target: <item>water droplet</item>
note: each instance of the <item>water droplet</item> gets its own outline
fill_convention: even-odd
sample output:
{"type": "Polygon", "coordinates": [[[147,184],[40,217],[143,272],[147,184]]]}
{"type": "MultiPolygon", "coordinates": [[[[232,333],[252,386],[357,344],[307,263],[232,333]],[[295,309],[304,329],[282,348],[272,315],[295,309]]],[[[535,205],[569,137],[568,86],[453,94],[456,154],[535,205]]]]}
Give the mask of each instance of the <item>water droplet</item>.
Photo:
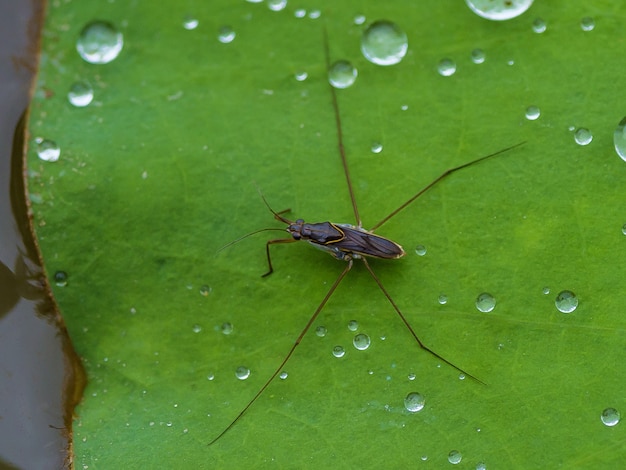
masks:
{"type": "Polygon", "coordinates": [[[211,373],[207,375],[207,380],[212,381],[215,379],[215,375],[212,373],[211,373]]]}
{"type": "Polygon", "coordinates": [[[283,380],[287,379],[288,375],[288,373],[284,371],[280,373],[279,378],[283,380]]]}
{"type": "Polygon", "coordinates": [[[622,160],[626,161],[626,117],[624,117],[619,123],[617,127],[614,132],[614,146],[617,153],[622,160]]]}
{"type": "Polygon", "coordinates": [[[200,294],[203,296],[207,296],[211,293],[212,289],[211,287],[207,285],[204,285],[200,287],[200,294]]]}
{"type": "Polygon", "coordinates": [[[360,333],[362,334],[357,334],[353,339],[353,343],[354,347],[358,350],[364,350],[368,349],[371,343],[370,337],[368,335],[364,334],[360,333]]]}
{"type": "Polygon", "coordinates": [[[541,18],[537,18],[533,21],[532,26],[532,30],[536,33],[540,34],[546,31],[547,27],[546,22],[541,18]]]}
{"type": "Polygon", "coordinates": [[[221,26],[218,32],[218,41],[224,44],[230,43],[235,39],[236,35],[235,31],[229,26],[221,26]]]}
{"type": "Polygon", "coordinates": [[[371,152],[377,154],[383,151],[383,145],[379,142],[373,142],[371,148],[371,152]]]}
{"type": "Polygon", "coordinates": [[[192,328],[192,330],[194,333],[198,333],[202,331],[202,329],[200,325],[196,324],[194,324],[192,328]]]}
{"type": "Polygon", "coordinates": [[[416,375],[413,373],[409,373],[407,377],[409,381],[414,381],[416,379],[416,375]]]}
{"type": "Polygon", "coordinates": [[[72,84],[68,92],[68,99],[71,104],[76,107],[84,107],[88,105],[92,102],[94,94],[93,93],[93,89],[90,84],[84,81],[78,81],[72,84]]]}
{"type": "Polygon", "coordinates": [[[356,15],[353,21],[355,25],[361,25],[365,23],[366,19],[367,18],[363,15],[356,15]]]}
{"type": "Polygon", "coordinates": [[[526,119],[531,120],[535,120],[539,118],[541,113],[540,109],[536,106],[529,106],[526,110],[525,115],[526,119]]]}
{"type": "Polygon", "coordinates": [[[625,236],[626,234],[626,225],[625,223],[622,227],[622,232],[625,236]]]}
{"type": "Polygon", "coordinates": [[[233,331],[233,326],[231,323],[227,322],[226,322],[221,325],[221,332],[225,335],[230,335],[233,331]]]}
{"type": "Polygon", "coordinates": [[[417,412],[421,411],[424,407],[425,403],[425,398],[420,394],[416,392],[411,392],[405,397],[404,402],[405,409],[410,412],[417,412]]]}
{"type": "Polygon", "coordinates": [[[321,15],[321,11],[316,9],[310,11],[309,16],[310,19],[318,19],[321,15]]]}
{"type": "Polygon", "coordinates": [[[343,347],[338,345],[334,347],[332,352],[335,357],[340,358],[344,356],[345,355],[345,351],[343,347]]]}
{"type": "Polygon", "coordinates": [[[268,0],[268,8],[273,11],[281,11],[285,8],[287,4],[287,0],[268,0]]]}
{"type": "Polygon", "coordinates": [[[476,470],[486,470],[486,468],[487,468],[485,464],[486,463],[480,462],[476,464],[476,470]]]}
{"type": "Polygon", "coordinates": [[[460,373],[459,376],[459,380],[465,380],[466,378],[466,377],[465,373],[460,373]]]}
{"type": "Polygon", "coordinates": [[[446,58],[440,61],[437,67],[439,74],[445,77],[453,75],[456,71],[456,64],[453,60],[446,58]]]}
{"type": "Polygon", "coordinates": [[[427,252],[427,250],[425,246],[423,245],[417,245],[415,249],[415,253],[420,256],[424,256],[427,252]]]}
{"type": "Polygon", "coordinates": [[[593,136],[592,134],[588,129],[584,128],[578,128],[575,132],[574,138],[575,138],[576,143],[583,146],[588,145],[593,140],[593,136]]]}
{"type": "Polygon", "coordinates": [[[358,323],[359,322],[355,320],[351,320],[348,324],[348,329],[353,332],[357,330],[359,326],[358,323]]]}
{"type": "Polygon", "coordinates": [[[243,366],[241,366],[236,369],[235,373],[236,377],[240,380],[246,380],[250,375],[250,371],[247,367],[243,366]]]}
{"type": "Polygon", "coordinates": [[[332,86],[339,89],[344,89],[349,87],[354,84],[358,75],[357,69],[349,62],[345,60],[339,60],[331,65],[328,74],[329,81],[332,86]]]}
{"type": "Polygon", "coordinates": [[[447,295],[443,294],[440,294],[438,298],[438,300],[439,304],[443,305],[447,303],[448,300],[447,295]]]}
{"type": "Polygon", "coordinates": [[[571,313],[577,308],[578,304],[578,299],[574,293],[568,290],[564,290],[559,293],[556,298],[555,301],[556,308],[563,313],[571,313]]]}
{"type": "Polygon", "coordinates": [[[486,56],[485,52],[482,49],[478,48],[471,51],[471,59],[473,63],[478,64],[482,64],[485,60],[486,56]]]}
{"type": "Polygon", "coordinates": [[[479,16],[494,21],[502,21],[511,19],[521,15],[531,6],[534,0],[466,0],[466,3],[471,10],[479,16]]]}
{"type": "Polygon", "coordinates": [[[295,73],[295,79],[300,82],[305,81],[308,77],[308,73],[304,71],[299,71],[295,73]]]}
{"type": "Polygon", "coordinates": [[[592,31],[595,27],[595,23],[593,18],[589,17],[585,17],[581,19],[580,27],[581,26],[582,31],[592,31]]]}
{"type": "Polygon", "coordinates": [[[38,156],[41,160],[51,162],[55,162],[59,160],[60,154],[60,148],[54,141],[47,139],[42,139],[38,138],[40,139],[36,139],[37,147],[37,152],[38,156]]]}
{"type": "Polygon", "coordinates": [[[197,28],[199,24],[199,21],[191,16],[190,17],[189,15],[185,17],[183,21],[183,25],[184,29],[189,30],[193,30],[197,28]]]}
{"type": "Polygon", "coordinates": [[[486,313],[493,311],[496,305],[496,300],[491,294],[484,292],[479,295],[476,300],[476,306],[479,311],[486,313]]]}
{"type": "Polygon", "coordinates": [[[54,281],[57,287],[63,287],[67,286],[68,282],[68,276],[66,272],[62,271],[56,271],[54,275],[54,281]]]}
{"type": "Polygon", "coordinates": [[[404,57],[408,49],[408,39],[405,33],[393,22],[383,20],[372,23],[364,32],[361,39],[361,50],[365,58],[374,64],[384,66],[394,65],[400,62],[404,57]]]}
{"type": "Polygon", "coordinates": [[[123,35],[113,24],[103,21],[95,21],[86,25],[82,30],[76,44],[76,48],[79,54],[86,62],[94,64],[105,64],[110,62],[117,58],[123,47],[123,35]]]}
{"type": "Polygon", "coordinates": [[[304,18],[306,15],[306,10],[301,8],[295,10],[294,15],[297,18],[304,18]]]}
{"type": "Polygon", "coordinates": [[[601,421],[607,426],[611,427],[617,425],[621,419],[621,415],[619,411],[613,408],[607,408],[602,411],[601,417],[601,421]]]}
{"type": "Polygon", "coordinates": [[[455,465],[460,463],[462,460],[462,455],[459,451],[455,450],[453,450],[449,452],[448,456],[448,460],[450,463],[455,465]]]}
{"type": "Polygon", "coordinates": [[[543,294],[546,295],[550,294],[551,290],[549,289],[551,288],[547,286],[543,288],[542,291],[543,294]]]}
{"type": "Polygon", "coordinates": [[[428,456],[426,455],[422,455],[421,458],[422,461],[426,461],[428,460],[428,456]]]}
{"type": "Polygon", "coordinates": [[[327,330],[326,327],[322,326],[318,326],[315,331],[317,336],[319,337],[323,337],[327,334],[327,330]]]}

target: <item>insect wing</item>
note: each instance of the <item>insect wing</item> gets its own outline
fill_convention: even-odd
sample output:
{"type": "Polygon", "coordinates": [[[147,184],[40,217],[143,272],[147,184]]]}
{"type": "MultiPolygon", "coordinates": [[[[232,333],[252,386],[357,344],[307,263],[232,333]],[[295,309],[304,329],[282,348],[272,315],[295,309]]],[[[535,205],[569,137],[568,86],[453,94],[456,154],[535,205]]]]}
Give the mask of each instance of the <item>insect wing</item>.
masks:
{"type": "Polygon", "coordinates": [[[363,256],[386,259],[396,259],[402,257],[405,253],[401,246],[390,240],[367,231],[363,229],[346,224],[336,224],[344,233],[344,237],[339,244],[334,245],[343,252],[351,252],[363,256]]]}

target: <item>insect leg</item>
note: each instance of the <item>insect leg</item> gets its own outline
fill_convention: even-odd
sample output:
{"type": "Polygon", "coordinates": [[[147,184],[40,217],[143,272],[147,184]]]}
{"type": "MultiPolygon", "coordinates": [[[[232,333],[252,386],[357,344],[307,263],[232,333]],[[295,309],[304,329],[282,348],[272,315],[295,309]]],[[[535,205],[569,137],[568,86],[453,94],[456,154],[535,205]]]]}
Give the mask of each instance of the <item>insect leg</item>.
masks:
{"type": "Polygon", "coordinates": [[[451,362],[432,350],[423,343],[416,334],[414,330],[389,294],[371,268],[366,258],[362,258],[363,261],[367,269],[385,296],[391,304],[416,341],[420,347],[428,352],[435,357],[441,360],[455,369],[460,372],[480,383],[486,385],[483,381],[468,373],[451,362]]]}
{"type": "Polygon", "coordinates": [[[245,407],[240,412],[230,424],[216,437],[207,445],[211,445],[221,438],[227,432],[231,429],[244,414],[255,402],[280,372],[288,361],[303,338],[342,280],[351,269],[354,261],[350,259],[345,269],[340,274],[331,287],[301,332],[283,360],[274,372],[261,388],[245,407]]]}
{"type": "Polygon", "coordinates": [[[499,155],[513,149],[526,143],[525,141],[524,141],[496,152],[447,170],[405,202],[376,224],[369,231],[373,231],[381,226],[410,204],[424,193],[446,177],[459,170],[473,165],[485,160],[499,155]]]}
{"type": "Polygon", "coordinates": [[[286,238],[284,239],[279,239],[269,240],[266,244],[266,251],[268,263],[268,268],[270,269],[266,273],[261,276],[264,277],[268,276],[273,273],[273,267],[271,262],[270,249],[269,250],[270,245],[277,244],[291,243],[297,241],[292,238],[286,238]]]}

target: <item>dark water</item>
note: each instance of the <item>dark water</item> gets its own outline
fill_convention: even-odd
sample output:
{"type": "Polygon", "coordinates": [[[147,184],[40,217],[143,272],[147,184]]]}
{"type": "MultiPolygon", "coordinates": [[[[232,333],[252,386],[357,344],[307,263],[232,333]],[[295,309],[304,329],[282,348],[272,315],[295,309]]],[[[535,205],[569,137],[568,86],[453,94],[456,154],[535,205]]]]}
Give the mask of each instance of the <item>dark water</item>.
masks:
{"type": "Polygon", "coordinates": [[[36,70],[40,31],[43,20],[44,1],[0,1],[0,136],[0,468],[55,469],[71,466],[71,410],[83,391],[83,372],[72,347],[44,276],[36,244],[31,233],[24,183],[24,167],[25,115],[36,70]]]}

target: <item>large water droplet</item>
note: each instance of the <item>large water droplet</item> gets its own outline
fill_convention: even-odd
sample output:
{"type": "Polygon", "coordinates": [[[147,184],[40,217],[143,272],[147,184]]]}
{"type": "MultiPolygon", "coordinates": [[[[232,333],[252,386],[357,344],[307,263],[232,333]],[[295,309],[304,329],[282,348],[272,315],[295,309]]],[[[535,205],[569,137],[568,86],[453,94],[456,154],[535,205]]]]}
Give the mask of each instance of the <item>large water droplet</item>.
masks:
{"type": "Polygon", "coordinates": [[[53,162],[59,161],[60,153],[60,147],[53,141],[48,139],[44,139],[38,138],[36,140],[37,146],[36,150],[39,158],[44,161],[53,162]]]}
{"type": "Polygon", "coordinates": [[[77,41],[76,48],[80,56],[87,62],[94,64],[105,64],[114,60],[119,54],[123,47],[123,35],[113,24],[103,21],[95,21],[86,25],[81,32],[77,41]]]}
{"type": "Polygon", "coordinates": [[[456,450],[452,450],[448,455],[448,460],[450,463],[455,465],[460,463],[462,460],[462,453],[456,450]]]}
{"type": "Polygon", "coordinates": [[[484,292],[479,295],[476,300],[476,306],[479,311],[486,313],[493,311],[496,305],[496,300],[491,294],[484,292]]]}
{"type": "Polygon", "coordinates": [[[613,408],[606,408],[601,415],[601,421],[607,426],[611,427],[617,425],[621,419],[621,415],[619,411],[613,408]]]}
{"type": "Polygon", "coordinates": [[[466,3],[471,10],[479,16],[490,20],[499,21],[508,20],[521,15],[531,6],[534,0],[466,0],[466,3]]]}
{"type": "Polygon", "coordinates": [[[94,94],[93,95],[93,90],[90,84],[84,81],[79,81],[72,84],[68,93],[68,99],[71,104],[76,107],[84,107],[88,105],[92,102],[94,94]]]}
{"type": "Polygon", "coordinates": [[[625,162],[626,160],[626,117],[624,117],[619,123],[617,127],[614,132],[614,146],[617,153],[625,162]]]}
{"type": "Polygon", "coordinates": [[[229,26],[221,26],[218,32],[218,41],[224,44],[230,43],[235,39],[236,35],[235,31],[229,26]]]}
{"type": "Polygon", "coordinates": [[[331,65],[328,74],[329,81],[332,86],[339,89],[344,89],[349,87],[355,82],[358,75],[357,69],[349,62],[345,60],[339,60],[331,65]]]}
{"type": "Polygon", "coordinates": [[[530,106],[526,109],[525,116],[528,120],[535,120],[539,118],[541,113],[540,109],[536,106],[530,106]]]}
{"type": "Polygon", "coordinates": [[[371,343],[370,337],[368,335],[364,334],[360,333],[362,334],[357,334],[353,339],[353,343],[354,347],[358,350],[364,350],[368,349],[371,343]]]}
{"type": "Polygon", "coordinates": [[[576,143],[582,146],[588,145],[593,139],[593,137],[592,132],[585,128],[578,128],[575,132],[574,136],[576,143]]]}
{"type": "Polygon", "coordinates": [[[243,366],[241,366],[236,369],[235,373],[236,377],[240,380],[246,380],[250,375],[250,371],[247,367],[243,366]]]}
{"type": "Polygon", "coordinates": [[[410,412],[417,412],[421,411],[424,407],[425,403],[425,398],[420,394],[416,392],[411,392],[405,397],[404,402],[405,409],[410,412]]]}
{"type": "Polygon", "coordinates": [[[439,74],[445,77],[453,75],[456,71],[456,64],[453,60],[446,58],[440,61],[437,67],[439,74]]]}
{"type": "Polygon", "coordinates": [[[595,21],[590,17],[585,17],[581,19],[580,27],[581,26],[582,31],[592,31],[595,27],[595,21]]]}
{"type": "Polygon", "coordinates": [[[568,290],[564,290],[559,293],[556,298],[555,301],[556,308],[563,313],[571,313],[577,308],[578,304],[578,299],[574,293],[568,290]]]}
{"type": "Polygon", "coordinates": [[[393,65],[398,63],[405,57],[408,47],[408,39],[405,33],[393,22],[383,20],[372,23],[364,32],[361,39],[361,50],[365,58],[371,62],[378,65],[385,66],[393,65]]]}

